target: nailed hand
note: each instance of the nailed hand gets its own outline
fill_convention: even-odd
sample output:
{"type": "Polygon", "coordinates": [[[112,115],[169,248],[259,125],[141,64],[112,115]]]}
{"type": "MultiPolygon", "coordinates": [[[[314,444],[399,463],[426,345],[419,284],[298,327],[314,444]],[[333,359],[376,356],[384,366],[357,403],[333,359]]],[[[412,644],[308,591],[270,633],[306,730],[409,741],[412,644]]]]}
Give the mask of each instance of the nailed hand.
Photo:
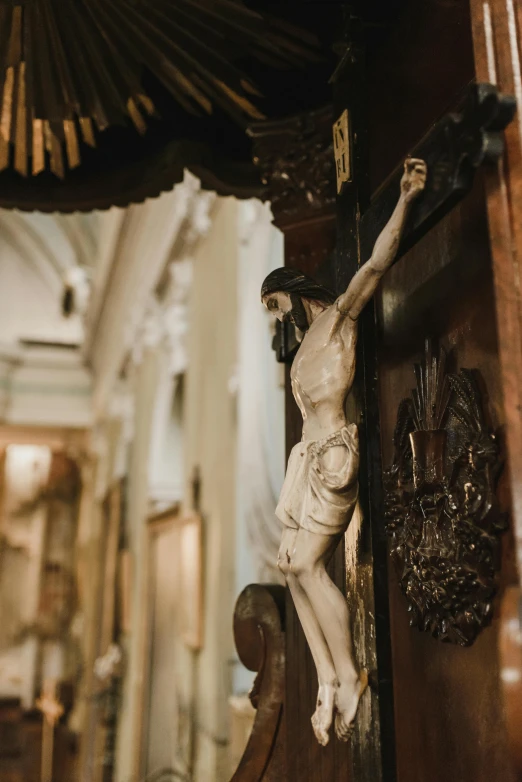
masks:
{"type": "Polygon", "coordinates": [[[425,188],[427,173],[427,165],[423,160],[409,157],[405,160],[404,167],[404,173],[401,180],[401,194],[404,200],[409,203],[413,201],[425,188]]]}

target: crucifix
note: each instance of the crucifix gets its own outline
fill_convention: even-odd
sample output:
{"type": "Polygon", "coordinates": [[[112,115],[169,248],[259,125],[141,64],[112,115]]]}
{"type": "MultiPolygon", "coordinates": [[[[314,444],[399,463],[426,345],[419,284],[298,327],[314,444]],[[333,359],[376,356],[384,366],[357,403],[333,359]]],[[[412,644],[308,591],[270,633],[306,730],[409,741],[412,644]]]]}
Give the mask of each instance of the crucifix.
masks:
{"type": "MultiPolygon", "coordinates": [[[[318,742],[326,745],[333,719],[338,739],[349,738],[368,674],[358,671],[351,656],[350,626],[338,592],[326,573],[325,564],[355,513],[358,491],[359,455],[357,427],[345,419],[344,400],[354,378],[358,319],[387,268],[435,224],[471,188],[476,167],[502,154],[501,131],[513,116],[514,102],[490,85],[474,85],[460,110],[443,118],[415,148],[403,171],[395,173],[361,218],[358,228],[358,270],[343,294],[332,294],[305,276],[288,269],[270,274],[262,288],[262,300],[284,325],[283,339],[290,319],[304,336],[292,350],[278,350],[281,357],[293,359],[292,389],[303,418],[303,440],[293,449],[277,512],[284,528],[279,563],[286,577],[316,664],[319,681],[317,708],[311,720],[318,742]]],[[[379,477],[374,474],[376,437],[368,432],[371,410],[377,422],[374,381],[375,357],[367,330],[361,334],[364,376],[363,411],[366,416],[366,470],[366,494],[379,477]]]]}
{"type": "Polygon", "coordinates": [[[352,642],[346,602],[326,571],[327,564],[356,511],[358,495],[359,445],[357,425],[346,418],[345,402],[354,380],[359,315],[372,297],[381,278],[394,261],[411,207],[424,190],[427,170],[424,160],[407,158],[400,184],[400,195],[393,213],[377,239],[371,255],[352,279],[345,292],[337,297],[305,275],[287,268],[274,270],[264,281],[261,292],[262,301],[280,322],[291,320],[303,335],[291,372],[293,394],[303,418],[303,438],[292,450],[276,514],[284,526],[277,563],[287,581],[317,669],[319,684],[316,710],[311,720],[319,744],[327,745],[334,714],[336,738],[346,741],[350,735],[360,699],[368,683],[367,671],[357,671],[351,653],[352,642]]]}

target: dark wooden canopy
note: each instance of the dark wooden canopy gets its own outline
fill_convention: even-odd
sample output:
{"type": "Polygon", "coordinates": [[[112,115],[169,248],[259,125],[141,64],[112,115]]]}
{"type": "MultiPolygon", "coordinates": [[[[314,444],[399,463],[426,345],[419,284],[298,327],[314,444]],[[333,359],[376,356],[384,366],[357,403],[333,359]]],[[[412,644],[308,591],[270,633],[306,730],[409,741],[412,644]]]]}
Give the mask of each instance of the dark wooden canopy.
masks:
{"type": "Polygon", "coordinates": [[[248,197],[261,194],[260,176],[251,159],[251,142],[244,130],[253,121],[279,118],[319,106],[330,98],[327,83],[336,61],[331,47],[339,8],[327,13],[323,4],[269,4],[236,0],[77,0],[0,0],[0,207],[65,212],[122,206],[158,195],[181,180],[186,167],[199,176],[204,186],[225,195],[248,197]]]}

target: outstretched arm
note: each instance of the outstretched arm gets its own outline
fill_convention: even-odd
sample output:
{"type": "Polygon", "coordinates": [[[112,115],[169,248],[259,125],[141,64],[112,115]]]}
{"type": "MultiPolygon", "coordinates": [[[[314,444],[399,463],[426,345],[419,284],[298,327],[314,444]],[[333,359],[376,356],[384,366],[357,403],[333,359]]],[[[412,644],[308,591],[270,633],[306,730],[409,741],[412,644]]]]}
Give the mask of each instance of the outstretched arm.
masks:
{"type": "Polygon", "coordinates": [[[400,195],[397,205],[390,219],[376,241],[371,258],[362,266],[352,279],[345,293],[340,296],[337,301],[337,307],[342,314],[350,317],[354,320],[358,318],[362,310],[374,294],[380,280],[395,259],[410,206],[424,188],[426,180],[427,168],[424,161],[408,157],[405,162],[400,195]]]}

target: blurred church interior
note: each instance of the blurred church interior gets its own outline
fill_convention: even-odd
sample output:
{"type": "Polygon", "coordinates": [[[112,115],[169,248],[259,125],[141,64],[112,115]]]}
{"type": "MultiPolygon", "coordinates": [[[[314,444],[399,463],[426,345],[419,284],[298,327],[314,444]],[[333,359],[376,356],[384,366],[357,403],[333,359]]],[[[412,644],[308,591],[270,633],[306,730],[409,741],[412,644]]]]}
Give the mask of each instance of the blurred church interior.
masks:
{"type": "Polygon", "coordinates": [[[1,744],[0,779],[40,780],[41,752],[53,752],[54,779],[68,781],[118,769],[118,779],[130,779],[138,762],[142,776],[171,768],[184,779],[194,772],[207,779],[227,778],[242,752],[253,711],[246,694],[253,680],[235,654],[231,623],[236,595],[252,580],[278,581],[275,565],[279,537],[274,510],[284,471],[284,379],[271,354],[272,324],[259,299],[258,281],[282,262],[282,234],[272,225],[270,208],[257,200],[238,201],[202,191],[198,179],[189,173],[174,190],[144,204],[77,215],[2,213],[1,305],[2,517],[0,696],[1,744]],[[177,610],[185,594],[179,582],[180,551],[186,552],[189,588],[196,579],[195,636],[186,643],[177,610]],[[179,519],[191,512],[205,518],[205,529],[186,550],[181,547],[179,519]],[[52,751],[45,734],[46,708],[64,710],[55,723],[52,751]],[[73,299],[72,310],[64,313],[64,296],[73,299]],[[140,746],[141,761],[131,752],[140,746]]]}

